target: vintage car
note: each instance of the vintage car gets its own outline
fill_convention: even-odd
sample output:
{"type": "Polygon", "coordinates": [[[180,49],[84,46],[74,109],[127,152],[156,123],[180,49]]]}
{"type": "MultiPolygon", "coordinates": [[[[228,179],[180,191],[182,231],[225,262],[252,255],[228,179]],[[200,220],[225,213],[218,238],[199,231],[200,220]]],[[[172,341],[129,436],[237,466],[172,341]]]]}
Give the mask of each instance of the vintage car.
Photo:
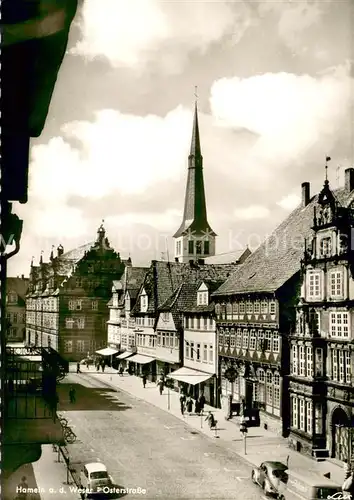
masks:
{"type": "Polygon", "coordinates": [[[287,471],[288,467],[284,464],[280,462],[274,461],[264,461],[259,467],[252,469],[252,481],[260,486],[264,491],[265,495],[272,495],[276,497],[283,491],[288,479],[287,471]]]}

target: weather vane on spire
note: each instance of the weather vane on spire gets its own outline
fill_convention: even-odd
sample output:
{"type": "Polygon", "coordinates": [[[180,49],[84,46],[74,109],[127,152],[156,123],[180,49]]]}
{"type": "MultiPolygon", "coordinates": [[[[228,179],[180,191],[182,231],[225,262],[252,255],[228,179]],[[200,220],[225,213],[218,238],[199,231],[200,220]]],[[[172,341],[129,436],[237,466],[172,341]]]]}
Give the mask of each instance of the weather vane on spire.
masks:
{"type": "Polygon", "coordinates": [[[328,181],[328,163],[331,159],[331,157],[327,156],[326,157],[325,172],[325,180],[328,181]]]}

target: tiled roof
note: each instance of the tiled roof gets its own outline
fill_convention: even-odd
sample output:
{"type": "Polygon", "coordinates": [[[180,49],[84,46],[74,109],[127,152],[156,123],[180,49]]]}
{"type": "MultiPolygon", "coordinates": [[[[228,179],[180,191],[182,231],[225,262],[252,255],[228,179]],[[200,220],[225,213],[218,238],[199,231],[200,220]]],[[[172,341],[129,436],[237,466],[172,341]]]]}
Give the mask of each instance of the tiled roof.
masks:
{"type": "MultiPolygon", "coordinates": [[[[181,263],[160,261],[153,261],[145,277],[139,293],[140,294],[143,288],[148,296],[148,313],[153,313],[166,302],[182,283],[186,283],[193,284],[194,287],[199,287],[202,281],[206,280],[223,282],[235,269],[237,264],[205,265],[207,264],[195,265],[181,263]]],[[[131,310],[133,314],[139,312],[137,306],[131,310]]]]}
{"type": "Polygon", "coordinates": [[[29,284],[29,279],[27,278],[22,278],[18,277],[14,278],[10,277],[6,279],[6,284],[7,292],[8,292],[12,291],[17,293],[18,297],[19,297],[24,300],[25,300],[29,284]]]}
{"type": "Polygon", "coordinates": [[[65,276],[69,274],[73,268],[73,266],[77,263],[84,257],[85,253],[90,251],[95,244],[95,242],[91,242],[77,248],[67,252],[58,257],[56,261],[56,265],[57,273],[62,276],[65,276]]]}
{"type": "Polygon", "coordinates": [[[240,250],[237,250],[223,254],[207,257],[203,260],[205,260],[205,264],[223,264],[228,263],[237,262],[244,257],[247,258],[247,255],[251,253],[248,248],[240,250]]]}
{"type": "MultiPolygon", "coordinates": [[[[251,254],[241,266],[237,267],[232,275],[214,294],[218,296],[257,292],[275,292],[286,282],[300,270],[300,262],[303,256],[305,238],[309,238],[312,233],[311,227],[313,224],[314,208],[319,196],[315,195],[306,207],[299,206],[279,225],[266,241],[251,254]]],[[[340,205],[347,206],[352,197],[343,189],[339,189],[332,192],[340,205]]]]}

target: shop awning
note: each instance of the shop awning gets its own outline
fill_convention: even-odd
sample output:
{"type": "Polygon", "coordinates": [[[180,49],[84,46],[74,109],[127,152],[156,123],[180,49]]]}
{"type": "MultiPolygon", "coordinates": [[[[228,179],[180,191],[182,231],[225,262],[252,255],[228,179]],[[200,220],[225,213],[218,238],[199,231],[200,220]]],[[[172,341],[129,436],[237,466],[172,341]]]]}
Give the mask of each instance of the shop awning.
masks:
{"type": "Polygon", "coordinates": [[[139,354],[137,354],[128,360],[131,362],[134,362],[140,364],[146,364],[151,362],[155,360],[155,358],[150,357],[139,354]]]}
{"type": "Polygon", "coordinates": [[[212,374],[203,372],[192,369],[187,367],[183,367],[167,375],[167,377],[178,381],[187,383],[192,385],[196,385],[200,383],[204,382],[214,376],[212,374]]]}
{"type": "Polygon", "coordinates": [[[128,357],[133,355],[133,353],[132,352],[128,352],[126,351],[116,356],[116,359],[123,359],[128,358],[128,357]]]}
{"type": "Polygon", "coordinates": [[[115,354],[120,351],[108,347],[96,351],[96,353],[101,355],[104,356],[110,356],[115,354]]]}

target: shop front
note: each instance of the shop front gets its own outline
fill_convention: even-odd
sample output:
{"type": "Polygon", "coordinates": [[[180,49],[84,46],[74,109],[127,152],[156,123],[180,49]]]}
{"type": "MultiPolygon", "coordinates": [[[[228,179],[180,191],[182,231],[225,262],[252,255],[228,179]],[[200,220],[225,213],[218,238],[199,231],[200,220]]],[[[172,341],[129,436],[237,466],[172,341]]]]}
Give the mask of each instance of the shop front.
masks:
{"type": "Polygon", "coordinates": [[[215,375],[195,370],[184,366],[168,374],[167,378],[173,380],[176,387],[178,387],[179,391],[184,393],[190,396],[194,399],[198,399],[203,392],[207,404],[214,406],[215,392],[215,375]]]}
{"type": "Polygon", "coordinates": [[[144,373],[147,377],[150,375],[153,368],[152,366],[155,362],[154,358],[140,354],[136,354],[128,359],[132,372],[137,376],[142,376],[144,373]]]}

